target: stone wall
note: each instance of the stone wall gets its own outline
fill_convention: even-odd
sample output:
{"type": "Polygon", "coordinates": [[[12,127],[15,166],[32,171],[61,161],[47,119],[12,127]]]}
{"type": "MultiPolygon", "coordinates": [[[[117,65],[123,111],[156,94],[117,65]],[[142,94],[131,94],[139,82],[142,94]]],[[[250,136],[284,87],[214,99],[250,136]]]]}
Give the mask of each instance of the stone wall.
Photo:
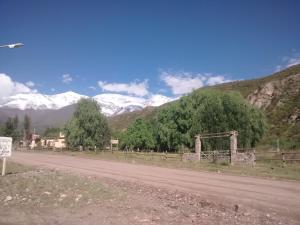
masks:
{"type": "Polygon", "coordinates": [[[255,161],[256,159],[255,154],[255,150],[247,150],[249,151],[242,152],[238,152],[234,155],[232,155],[232,157],[231,161],[235,164],[242,164],[251,165],[255,165],[255,161]]]}
{"type": "Polygon", "coordinates": [[[182,160],[185,161],[199,161],[199,154],[197,153],[184,153],[182,156],[182,160]]]}

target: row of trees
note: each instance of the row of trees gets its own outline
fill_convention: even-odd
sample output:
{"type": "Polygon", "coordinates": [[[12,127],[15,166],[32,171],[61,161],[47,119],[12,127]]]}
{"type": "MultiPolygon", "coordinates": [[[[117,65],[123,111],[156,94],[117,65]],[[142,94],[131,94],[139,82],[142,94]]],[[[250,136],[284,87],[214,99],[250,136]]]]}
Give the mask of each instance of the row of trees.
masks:
{"type": "MultiPolygon", "coordinates": [[[[206,90],[204,91],[196,91],[167,106],[160,110],[156,117],[150,121],[146,121],[142,119],[138,119],[130,126],[126,132],[120,135],[122,147],[126,147],[134,149],[146,149],[169,150],[175,151],[183,147],[192,148],[194,145],[194,138],[196,134],[225,132],[227,131],[236,130],[239,132],[238,145],[241,147],[254,147],[262,137],[266,130],[266,121],[262,112],[247,103],[240,94],[235,92],[227,93],[206,90]]],[[[203,142],[204,149],[229,149],[229,138],[224,139],[210,139],[203,142]]]]}
{"type": "MultiPolygon", "coordinates": [[[[256,108],[248,104],[239,93],[234,92],[226,93],[216,91],[202,90],[198,90],[162,108],[153,119],[149,120],[137,119],[128,127],[127,131],[120,134],[113,138],[119,138],[122,148],[137,149],[143,150],[146,149],[169,150],[175,151],[183,147],[192,148],[194,144],[194,138],[196,134],[226,132],[226,131],[237,130],[239,133],[238,143],[240,147],[254,147],[262,137],[266,129],[266,122],[263,113],[256,108]]],[[[110,143],[111,133],[106,117],[101,112],[100,107],[95,100],[87,99],[81,99],[78,104],[72,118],[67,123],[64,128],[67,144],[72,148],[80,146],[84,148],[102,148],[110,143]]],[[[0,136],[11,136],[14,140],[18,140],[22,136],[29,140],[31,133],[31,119],[26,115],[23,122],[23,127],[19,126],[19,117],[9,118],[0,128],[0,136]]],[[[228,138],[223,140],[217,139],[212,139],[208,140],[203,143],[204,149],[229,149],[229,143],[228,138]]],[[[60,129],[50,128],[44,133],[50,136],[56,136],[60,129]]]]}
{"type": "MultiPolygon", "coordinates": [[[[114,137],[120,140],[122,148],[141,150],[151,149],[175,151],[181,148],[192,148],[194,145],[194,138],[196,134],[225,132],[235,130],[239,132],[238,143],[240,147],[254,147],[262,137],[266,130],[266,121],[263,113],[256,108],[247,103],[239,93],[234,92],[226,93],[217,91],[203,90],[198,90],[162,108],[153,119],[149,120],[138,118],[129,126],[126,132],[120,133],[114,137]]],[[[67,142],[70,147],[75,147],[92,148],[96,147],[101,148],[108,144],[111,136],[111,132],[106,119],[101,113],[100,107],[94,100],[86,99],[79,100],[79,102],[73,116],[64,128],[67,142]]],[[[210,139],[203,142],[204,149],[229,149],[229,138],[225,139],[210,139]]]]}
{"type": "Polygon", "coordinates": [[[0,136],[5,136],[12,137],[14,142],[24,137],[27,141],[28,140],[30,139],[31,131],[31,120],[29,116],[25,114],[22,126],[21,125],[20,127],[18,115],[12,118],[8,118],[6,122],[4,124],[0,125],[0,136]]]}

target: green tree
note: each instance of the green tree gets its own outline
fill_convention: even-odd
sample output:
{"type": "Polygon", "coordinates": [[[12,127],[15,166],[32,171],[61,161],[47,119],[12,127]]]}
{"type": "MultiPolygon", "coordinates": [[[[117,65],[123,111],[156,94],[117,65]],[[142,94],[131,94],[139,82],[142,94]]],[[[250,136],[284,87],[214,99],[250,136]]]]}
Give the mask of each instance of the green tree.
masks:
{"type": "Polygon", "coordinates": [[[157,131],[156,135],[158,146],[159,149],[168,150],[173,150],[182,143],[184,136],[180,129],[180,125],[179,124],[180,120],[185,119],[183,118],[179,118],[179,108],[178,103],[173,104],[167,108],[163,109],[158,115],[155,124],[156,129],[155,130],[157,131]]]}
{"type": "Polygon", "coordinates": [[[13,118],[8,118],[8,120],[7,120],[2,128],[2,130],[1,132],[3,136],[7,136],[12,137],[14,141],[18,140],[20,136],[20,133],[18,129],[18,117],[16,116],[13,118]]]}
{"type": "Polygon", "coordinates": [[[1,124],[0,125],[0,136],[5,136],[4,126],[1,124]]]}
{"type": "Polygon", "coordinates": [[[75,111],[72,118],[68,121],[65,127],[65,134],[67,143],[70,147],[74,147],[83,146],[84,149],[88,147],[94,148],[95,147],[102,147],[109,142],[110,138],[110,130],[105,116],[101,114],[101,110],[97,102],[91,99],[81,99],[77,104],[75,111]]]}
{"type": "Polygon", "coordinates": [[[124,134],[121,139],[122,144],[123,148],[125,145],[131,149],[139,149],[143,150],[147,149],[151,149],[155,148],[156,142],[155,144],[155,139],[154,135],[153,128],[150,123],[140,118],[138,118],[132,123],[124,134]]]}
{"type": "Polygon", "coordinates": [[[58,137],[60,132],[63,130],[61,128],[53,127],[47,127],[43,134],[43,136],[48,137],[58,137]]]}
{"type": "MultiPolygon", "coordinates": [[[[266,124],[264,116],[262,112],[247,103],[239,93],[234,92],[228,93],[213,90],[197,90],[187,96],[183,97],[177,102],[172,104],[168,107],[161,110],[156,117],[157,134],[157,143],[160,148],[166,148],[172,150],[177,150],[181,145],[193,147],[194,143],[194,135],[201,133],[213,133],[224,132],[236,129],[239,133],[238,143],[240,147],[254,147],[262,137],[266,129],[266,124]]],[[[229,148],[229,143],[228,138],[224,139],[214,139],[206,140],[203,145],[204,149],[212,149],[229,148]]]]}
{"type": "Polygon", "coordinates": [[[24,117],[23,125],[25,138],[27,140],[29,140],[31,135],[31,121],[30,117],[26,114],[24,117]]]}

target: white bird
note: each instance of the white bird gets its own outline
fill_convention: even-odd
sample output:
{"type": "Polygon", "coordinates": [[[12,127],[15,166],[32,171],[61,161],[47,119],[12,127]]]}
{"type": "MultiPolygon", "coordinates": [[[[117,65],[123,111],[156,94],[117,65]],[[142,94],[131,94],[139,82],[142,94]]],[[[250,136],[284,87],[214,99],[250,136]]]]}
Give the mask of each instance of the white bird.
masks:
{"type": "Polygon", "coordinates": [[[22,43],[15,43],[13,44],[4,45],[0,46],[1,47],[7,47],[11,49],[16,48],[18,48],[24,46],[24,44],[22,43]]]}

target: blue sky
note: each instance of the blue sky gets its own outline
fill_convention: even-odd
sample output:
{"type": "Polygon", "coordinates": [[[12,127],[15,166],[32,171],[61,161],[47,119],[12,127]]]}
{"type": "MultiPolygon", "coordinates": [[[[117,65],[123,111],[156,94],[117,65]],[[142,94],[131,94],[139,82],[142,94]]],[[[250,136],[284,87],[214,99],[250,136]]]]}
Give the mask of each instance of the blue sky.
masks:
{"type": "Polygon", "coordinates": [[[15,89],[5,95],[35,90],[40,93],[53,94],[71,90],[83,94],[91,96],[105,92],[122,93],[144,97],[153,94],[160,94],[171,96],[184,94],[195,88],[232,80],[249,79],[270,74],[275,71],[300,62],[300,1],[279,0],[225,1],[182,1],[87,1],[36,1],[0,0],[1,15],[0,24],[0,45],[22,41],[26,45],[18,49],[0,49],[0,72],[5,82],[0,83],[1,90],[9,78],[15,89]],[[27,86],[18,89],[18,84],[27,86]]]}

